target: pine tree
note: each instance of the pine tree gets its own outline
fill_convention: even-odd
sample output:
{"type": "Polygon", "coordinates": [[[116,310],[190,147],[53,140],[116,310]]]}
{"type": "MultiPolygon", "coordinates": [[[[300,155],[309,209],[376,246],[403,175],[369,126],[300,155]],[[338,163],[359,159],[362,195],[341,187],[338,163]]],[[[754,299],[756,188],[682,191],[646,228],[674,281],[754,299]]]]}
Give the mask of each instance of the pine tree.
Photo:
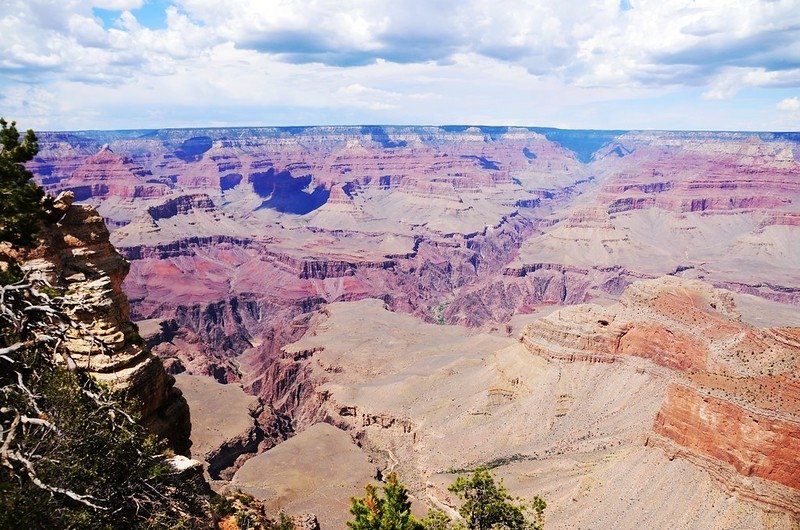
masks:
{"type": "Polygon", "coordinates": [[[15,121],[10,124],[0,117],[0,144],[3,148],[0,152],[0,241],[6,241],[16,245],[28,245],[32,243],[39,229],[39,223],[43,215],[43,205],[44,191],[32,181],[33,174],[25,168],[24,163],[32,160],[38,151],[38,141],[33,131],[29,129],[21,143],[15,121]]]}
{"type": "Polygon", "coordinates": [[[423,530],[423,526],[411,515],[411,503],[408,497],[408,491],[399,481],[396,474],[392,473],[387,477],[387,481],[383,488],[383,497],[378,496],[378,489],[370,483],[365,487],[366,495],[361,498],[352,498],[350,512],[355,518],[351,521],[347,522],[347,526],[354,530],[423,530]]]}
{"type": "Polygon", "coordinates": [[[383,499],[379,498],[377,494],[377,489],[372,483],[365,486],[366,495],[362,498],[351,498],[352,505],[350,511],[354,517],[353,521],[347,522],[347,526],[354,530],[380,530],[381,526],[383,499]]]}
{"type": "Polygon", "coordinates": [[[399,483],[396,474],[393,473],[388,476],[386,485],[383,487],[385,498],[383,505],[383,511],[381,519],[381,530],[409,530],[419,528],[420,525],[415,521],[411,514],[411,503],[408,498],[408,493],[405,487],[399,483]]]}
{"type": "Polygon", "coordinates": [[[463,501],[458,513],[464,518],[469,530],[490,530],[496,528],[501,528],[509,530],[541,530],[543,526],[543,512],[546,507],[545,501],[539,497],[534,497],[532,504],[528,506],[511,496],[501,482],[497,484],[487,469],[478,467],[469,478],[460,477],[449,487],[449,491],[457,494],[463,501]],[[526,514],[533,511],[533,521],[528,520],[526,514]]]}

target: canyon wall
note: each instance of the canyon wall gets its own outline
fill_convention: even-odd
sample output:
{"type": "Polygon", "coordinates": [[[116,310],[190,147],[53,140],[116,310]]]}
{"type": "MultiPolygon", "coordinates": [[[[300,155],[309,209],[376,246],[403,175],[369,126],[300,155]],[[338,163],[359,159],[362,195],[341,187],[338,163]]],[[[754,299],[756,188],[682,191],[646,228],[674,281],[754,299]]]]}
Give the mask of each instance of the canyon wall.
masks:
{"type": "Polygon", "coordinates": [[[647,438],[647,445],[661,447],[670,454],[685,457],[711,473],[731,490],[765,505],[776,507],[800,517],[800,484],[797,479],[800,468],[800,377],[800,331],[796,328],[778,329],[756,328],[742,322],[731,292],[714,289],[704,283],[665,277],[631,284],[613,307],[579,305],[557,311],[526,328],[519,340],[534,354],[562,362],[631,363],[641,369],[662,374],[669,382],[665,397],[653,422],[653,434],[647,438]]]}

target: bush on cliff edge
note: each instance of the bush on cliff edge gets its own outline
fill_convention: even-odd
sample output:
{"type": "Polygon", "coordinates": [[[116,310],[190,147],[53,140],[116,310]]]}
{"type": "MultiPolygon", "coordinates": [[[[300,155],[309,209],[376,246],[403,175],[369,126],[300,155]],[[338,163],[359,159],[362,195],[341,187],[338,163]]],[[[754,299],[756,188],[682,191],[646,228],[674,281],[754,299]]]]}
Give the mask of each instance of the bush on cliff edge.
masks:
{"type": "Polygon", "coordinates": [[[42,285],[20,282],[0,287],[0,528],[209,528],[212,523],[207,495],[194,477],[173,469],[164,456],[161,445],[138,424],[132,411],[136,406],[96,382],[87,372],[77,367],[62,344],[69,335],[88,333],[64,314],[60,296],[51,297],[42,285]]]}

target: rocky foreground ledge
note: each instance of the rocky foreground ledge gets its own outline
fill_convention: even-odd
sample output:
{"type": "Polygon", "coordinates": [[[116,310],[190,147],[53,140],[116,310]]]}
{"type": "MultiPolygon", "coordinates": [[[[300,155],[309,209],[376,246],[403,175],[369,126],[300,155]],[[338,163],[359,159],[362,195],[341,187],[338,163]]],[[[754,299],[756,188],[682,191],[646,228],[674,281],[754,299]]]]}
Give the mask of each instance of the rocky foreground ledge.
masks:
{"type": "Polygon", "coordinates": [[[139,335],[137,327],[130,320],[128,299],[121,288],[130,266],[109,241],[109,232],[101,216],[90,206],[72,204],[74,197],[70,192],[57,197],[55,209],[62,216],[53,228],[45,233],[43,242],[26,259],[23,268],[31,277],[45,280],[53,287],[66,289],[64,296],[68,314],[77,324],[86,327],[90,334],[75,335],[67,341],[66,348],[75,365],[88,371],[98,380],[117,390],[125,391],[129,398],[139,403],[142,422],[150,431],[167,439],[176,453],[188,453],[191,443],[189,438],[191,429],[189,408],[179,389],[174,387],[175,379],[166,373],[160,359],[151,352],[139,335]]]}

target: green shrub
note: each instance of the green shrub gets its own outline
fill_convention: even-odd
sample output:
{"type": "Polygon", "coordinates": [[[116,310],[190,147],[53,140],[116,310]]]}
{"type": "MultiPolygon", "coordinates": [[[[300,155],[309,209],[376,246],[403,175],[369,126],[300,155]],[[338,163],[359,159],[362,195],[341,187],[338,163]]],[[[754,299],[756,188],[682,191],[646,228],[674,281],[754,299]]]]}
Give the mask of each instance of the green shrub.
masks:
{"type": "Polygon", "coordinates": [[[469,530],[490,530],[496,528],[503,528],[509,530],[542,530],[544,523],[543,513],[547,503],[536,495],[529,506],[521,499],[514,499],[507,491],[501,482],[497,484],[492,476],[486,468],[477,468],[469,478],[460,477],[447,489],[457,495],[463,501],[458,512],[464,519],[469,530]]]}
{"type": "Polygon", "coordinates": [[[72,325],[60,307],[64,299],[47,297],[38,286],[16,284],[2,287],[0,302],[0,528],[67,528],[80,529],[201,528],[209,526],[210,512],[207,498],[192,478],[175,472],[165,459],[162,445],[139,425],[133,412],[135,404],[99,384],[85,371],[65,368],[63,342],[72,325]]]}

